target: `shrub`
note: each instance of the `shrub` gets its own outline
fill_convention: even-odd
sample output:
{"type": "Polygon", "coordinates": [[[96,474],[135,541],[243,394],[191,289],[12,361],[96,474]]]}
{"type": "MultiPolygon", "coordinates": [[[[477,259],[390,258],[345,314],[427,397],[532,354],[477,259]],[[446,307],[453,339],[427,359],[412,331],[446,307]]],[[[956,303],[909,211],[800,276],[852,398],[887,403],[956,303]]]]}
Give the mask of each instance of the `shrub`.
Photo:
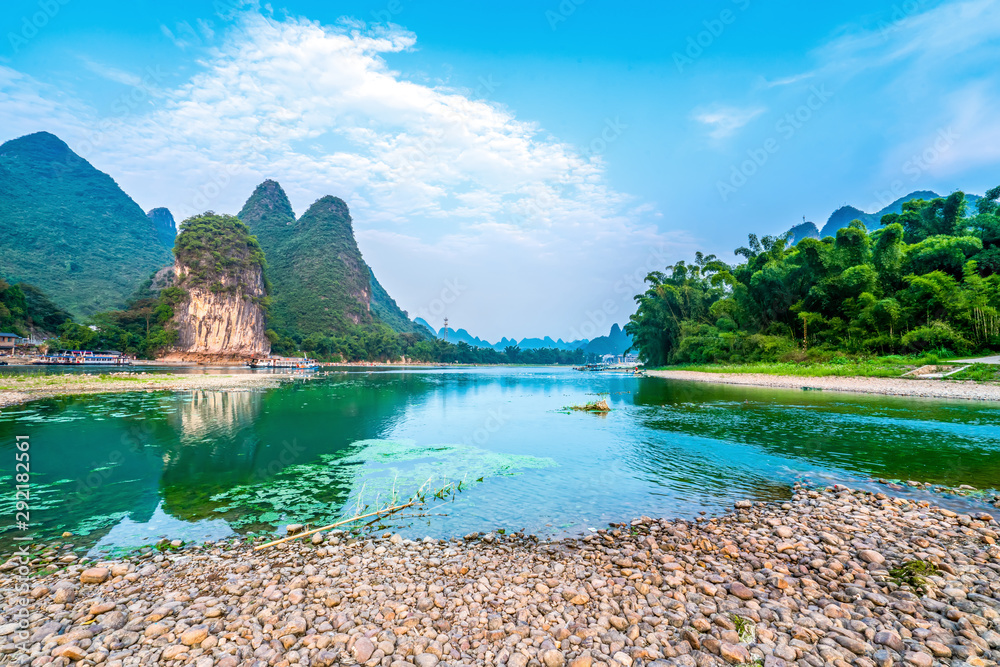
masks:
{"type": "Polygon", "coordinates": [[[945,322],[934,322],[927,326],[922,326],[914,329],[902,337],[902,342],[905,348],[918,352],[946,348],[942,350],[947,354],[950,349],[963,353],[972,347],[970,341],[964,338],[945,322]]]}

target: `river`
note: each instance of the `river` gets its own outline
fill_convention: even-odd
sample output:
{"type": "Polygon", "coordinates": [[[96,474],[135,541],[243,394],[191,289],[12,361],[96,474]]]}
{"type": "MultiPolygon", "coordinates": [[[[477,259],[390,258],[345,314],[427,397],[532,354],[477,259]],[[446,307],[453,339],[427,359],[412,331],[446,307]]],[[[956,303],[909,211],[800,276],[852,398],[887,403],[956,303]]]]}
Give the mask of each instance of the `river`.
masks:
{"type": "MultiPolygon", "coordinates": [[[[345,370],[263,391],[113,394],[49,399],[4,410],[0,418],[0,447],[9,463],[3,479],[6,488],[13,484],[15,436],[29,436],[31,460],[31,521],[37,539],[55,539],[63,530],[72,532],[74,544],[101,549],[145,545],[164,537],[192,540],[216,539],[247,531],[277,531],[290,522],[319,524],[425,490],[462,487],[392,528],[414,536],[454,536],[476,531],[524,531],[544,536],[586,533],[612,522],[642,516],[690,517],[721,512],[740,499],[781,500],[795,481],[873,485],[873,477],[989,488],[1000,486],[1000,404],[916,399],[701,384],[556,368],[469,368],[413,370],[345,370]],[[569,411],[565,407],[594,400],[604,394],[613,410],[607,416],[569,411]]],[[[3,516],[14,517],[13,491],[0,501],[3,516]]],[[[5,552],[14,526],[0,534],[5,552]]]]}

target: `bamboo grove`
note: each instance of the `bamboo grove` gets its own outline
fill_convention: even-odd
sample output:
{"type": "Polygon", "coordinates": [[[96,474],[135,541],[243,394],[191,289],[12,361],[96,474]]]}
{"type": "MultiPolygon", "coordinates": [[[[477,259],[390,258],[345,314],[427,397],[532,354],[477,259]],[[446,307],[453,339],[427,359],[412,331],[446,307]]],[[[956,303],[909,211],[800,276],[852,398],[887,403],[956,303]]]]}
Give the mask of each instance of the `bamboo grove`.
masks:
{"type": "Polygon", "coordinates": [[[887,354],[938,351],[964,354],[1000,349],[1000,185],[972,206],[961,191],[932,201],[917,199],[905,203],[901,213],[883,216],[880,228],[870,231],[858,219],[836,233],[836,237],[806,238],[791,246],[789,236],[749,236],[749,243],[734,252],[742,261],[733,265],[697,252],[694,263],[681,262],[646,276],[647,290],[636,297],[638,308],[626,328],[646,364],[653,364],[795,360],[828,353],[887,354]]]}

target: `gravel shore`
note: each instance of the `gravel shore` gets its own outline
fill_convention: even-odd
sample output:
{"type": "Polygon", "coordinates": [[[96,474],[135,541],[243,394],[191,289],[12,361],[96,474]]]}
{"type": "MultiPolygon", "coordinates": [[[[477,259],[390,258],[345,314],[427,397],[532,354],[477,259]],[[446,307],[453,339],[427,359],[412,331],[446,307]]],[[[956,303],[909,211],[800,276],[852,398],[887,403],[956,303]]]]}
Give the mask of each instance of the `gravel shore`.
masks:
{"type": "Polygon", "coordinates": [[[760,374],[716,373],[689,371],[676,371],[650,370],[647,375],[667,379],[714,383],[780,388],[800,389],[804,387],[833,391],[934,398],[1000,401],[1000,385],[965,381],[951,381],[928,379],[862,377],[806,377],[760,374]]]}
{"type": "Polygon", "coordinates": [[[245,390],[274,387],[285,381],[298,377],[292,374],[269,374],[265,375],[245,374],[220,375],[200,374],[174,374],[113,372],[105,375],[87,374],[52,374],[36,376],[7,376],[0,379],[0,408],[24,403],[30,401],[62,395],[74,395],[166,390],[177,391],[204,390],[245,390]]]}
{"type": "Polygon", "coordinates": [[[31,571],[49,562],[69,566],[64,570],[27,579],[14,559],[0,568],[0,586],[25,592],[4,597],[0,652],[14,664],[95,665],[345,665],[424,667],[459,664],[562,667],[754,665],[993,665],[1000,656],[1000,551],[993,520],[988,514],[961,515],[921,502],[835,487],[820,492],[797,487],[791,500],[780,505],[740,503],[731,515],[695,521],[642,519],[582,538],[543,543],[522,535],[467,536],[464,540],[414,542],[390,534],[359,540],[333,532],[255,553],[248,545],[210,544],[170,553],[151,551],[131,559],[96,563],[77,561],[64,544],[30,555],[31,571]]]}

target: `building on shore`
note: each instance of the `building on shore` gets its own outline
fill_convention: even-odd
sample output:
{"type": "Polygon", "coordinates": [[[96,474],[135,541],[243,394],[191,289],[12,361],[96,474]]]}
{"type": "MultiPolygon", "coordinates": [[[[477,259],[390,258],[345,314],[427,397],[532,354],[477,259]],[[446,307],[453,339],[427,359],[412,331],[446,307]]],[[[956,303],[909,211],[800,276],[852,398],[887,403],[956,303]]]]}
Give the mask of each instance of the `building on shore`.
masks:
{"type": "Polygon", "coordinates": [[[13,354],[16,346],[21,343],[21,337],[14,333],[6,333],[0,332],[0,355],[9,356],[13,354]]]}

